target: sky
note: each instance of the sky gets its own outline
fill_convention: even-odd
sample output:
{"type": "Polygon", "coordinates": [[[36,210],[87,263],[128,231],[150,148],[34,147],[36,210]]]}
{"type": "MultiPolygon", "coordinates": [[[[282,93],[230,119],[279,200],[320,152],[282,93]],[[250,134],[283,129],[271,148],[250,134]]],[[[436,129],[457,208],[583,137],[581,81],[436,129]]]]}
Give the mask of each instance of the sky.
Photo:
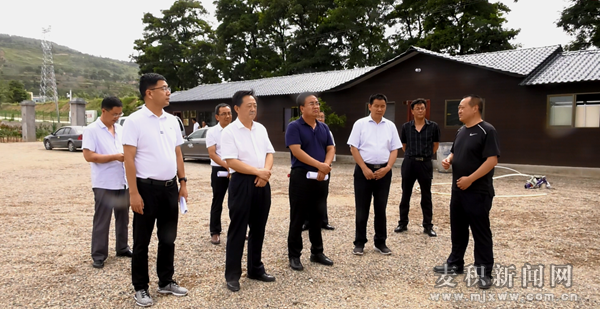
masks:
{"type": "MultiPolygon", "coordinates": [[[[151,13],[156,16],[160,15],[160,11],[170,7],[174,0],[106,0],[102,1],[82,0],[21,0],[17,1],[3,1],[0,17],[0,33],[39,39],[43,39],[42,28],[51,26],[51,32],[47,35],[49,40],[87,54],[115,59],[128,61],[134,52],[133,45],[134,40],[142,38],[143,27],[142,18],[145,13],[151,13]]],[[[547,46],[559,44],[566,45],[572,39],[564,31],[554,25],[560,16],[560,12],[568,5],[569,0],[520,0],[516,3],[512,0],[499,0],[512,10],[507,16],[506,28],[521,28],[521,33],[510,43],[519,43],[523,48],[547,46]]],[[[202,4],[209,12],[208,20],[214,28],[218,24],[214,14],[215,7],[212,0],[201,0],[202,4]]]]}

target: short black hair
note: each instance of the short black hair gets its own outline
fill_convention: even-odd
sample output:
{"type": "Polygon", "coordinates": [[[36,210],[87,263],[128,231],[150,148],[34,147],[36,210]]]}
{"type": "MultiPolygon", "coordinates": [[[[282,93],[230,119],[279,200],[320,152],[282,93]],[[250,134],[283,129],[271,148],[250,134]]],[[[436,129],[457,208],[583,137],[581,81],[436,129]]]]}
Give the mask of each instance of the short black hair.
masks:
{"type": "Polygon", "coordinates": [[[139,88],[140,93],[142,100],[144,99],[146,90],[153,86],[155,86],[158,82],[158,81],[162,80],[166,82],[166,78],[163,76],[159,74],[155,73],[148,73],[144,74],[140,77],[139,88]]]}
{"type": "Polygon", "coordinates": [[[232,98],[232,104],[236,106],[240,107],[243,101],[243,98],[246,96],[251,96],[255,98],[256,100],[256,97],[254,93],[254,90],[250,89],[252,90],[240,90],[234,93],[233,97],[232,98]]]}
{"type": "Polygon", "coordinates": [[[411,108],[411,110],[413,110],[415,105],[422,104],[424,104],[426,108],[427,107],[426,100],[423,98],[418,98],[412,101],[410,106],[411,108]]]}
{"type": "Polygon", "coordinates": [[[376,93],[376,94],[371,95],[369,99],[369,105],[372,105],[374,100],[384,100],[386,103],[387,105],[387,101],[388,101],[386,96],[380,93],[376,93]]]}
{"type": "Polygon", "coordinates": [[[471,94],[464,96],[463,99],[470,98],[471,98],[469,105],[472,107],[476,105],[478,106],[478,108],[480,115],[483,115],[483,99],[481,96],[474,94],[471,94]]]}
{"type": "Polygon", "coordinates": [[[225,107],[227,107],[231,109],[230,105],[229,105],[225,103],[222,103],[218,104],[215,108],[215,114],[218,115],[219,115],[220,108],[225,107]]]}
{"type": "Polygon", "coordinates": [[[191,118],[192,121],[197,122],[197,119],[195,118],[191,118]]]}
{"type": "Polygon", "coordinates": [[[104,109],[108,111],[112,110],[115,107],[123,107],[123,103],[122,102],[118,97],[114,96],[108,96],[103,99],[101,103],[101,109],[104,109]]]}
{"type": "Polygon", "coordinates": [[[310,97],[308,96],[313,96],[317,97],[317,95],[313,93],[309,92],[305,92],[300,94],[299,94],[296,99],[296,103],[298,107],[299,108],[305,105],[306,98],[310,97]]]}

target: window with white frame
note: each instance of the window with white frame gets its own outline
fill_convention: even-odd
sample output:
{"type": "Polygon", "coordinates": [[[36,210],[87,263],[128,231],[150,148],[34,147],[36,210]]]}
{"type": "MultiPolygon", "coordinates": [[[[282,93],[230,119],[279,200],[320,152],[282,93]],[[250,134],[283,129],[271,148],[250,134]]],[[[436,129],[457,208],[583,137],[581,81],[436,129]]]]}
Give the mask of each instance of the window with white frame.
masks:
{"type": "Polygon", "coordinates": [[[582,128],[596,128],[600,127],[600,93],[590,93],[588,94],[580,94],[554,95],[548,96],[548,122],[549,126],[564,126],[582,128]]]}

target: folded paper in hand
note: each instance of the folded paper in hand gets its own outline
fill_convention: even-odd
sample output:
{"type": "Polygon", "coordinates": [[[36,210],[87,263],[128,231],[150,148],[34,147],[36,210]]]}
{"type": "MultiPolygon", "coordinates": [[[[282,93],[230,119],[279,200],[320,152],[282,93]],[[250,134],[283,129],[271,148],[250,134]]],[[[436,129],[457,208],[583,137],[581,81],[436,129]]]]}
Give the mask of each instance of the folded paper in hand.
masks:
{"type": "Polygon", "coordinates": [[[230,174],[226,171],[218,171],[217,176],[218,177],[228,177],[229,175],[230,174]]]}
{"type": "MultiPolygon", "coordinates": [[[[316,180],[318,175],[318,172],[307,172],[307,176],[306,174],[307,179],[312,179],[316,180]]],[[[329,176],[330,175],[325,175],[324,181],[328,180],[329,176]]]]}
{"type": "Polygon", "coordinates": [[[180,210],[181,214],[185,214],[189,211],[188,210],[185,198],[183,196],[181,197],[179,202],[180,206],[180,210]]]}

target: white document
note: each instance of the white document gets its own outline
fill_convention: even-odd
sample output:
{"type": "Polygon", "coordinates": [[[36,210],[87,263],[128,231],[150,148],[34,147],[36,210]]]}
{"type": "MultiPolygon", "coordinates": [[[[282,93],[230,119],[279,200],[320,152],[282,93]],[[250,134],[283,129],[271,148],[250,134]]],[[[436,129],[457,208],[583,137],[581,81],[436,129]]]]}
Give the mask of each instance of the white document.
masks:
{"type": "MultiPolygon", "coordinates": [[[[307,176],[306,174],[307,179],[312,179],[316,180],[318,175],[318,172],[309,172],[311,171],[307,172],[307,176]]],[[[324,179],[324,181],[328,180],[329,176],[330,175],[326,175],[324,179]]]]}
{"type": "Polygon", "coordinates": [[[188,211],[187,204],[185,199],[182,195],[182,197],[180,197],[180,201],[179,202],[180,206],[180,210],[181,214],[186,214],[188,211]]]}
{"type": "Polygon", "coordinates": [[[228,177],[229,175],[230,174],[226,171],[218,171],[217,176],[218,177],[228,177]]]}

